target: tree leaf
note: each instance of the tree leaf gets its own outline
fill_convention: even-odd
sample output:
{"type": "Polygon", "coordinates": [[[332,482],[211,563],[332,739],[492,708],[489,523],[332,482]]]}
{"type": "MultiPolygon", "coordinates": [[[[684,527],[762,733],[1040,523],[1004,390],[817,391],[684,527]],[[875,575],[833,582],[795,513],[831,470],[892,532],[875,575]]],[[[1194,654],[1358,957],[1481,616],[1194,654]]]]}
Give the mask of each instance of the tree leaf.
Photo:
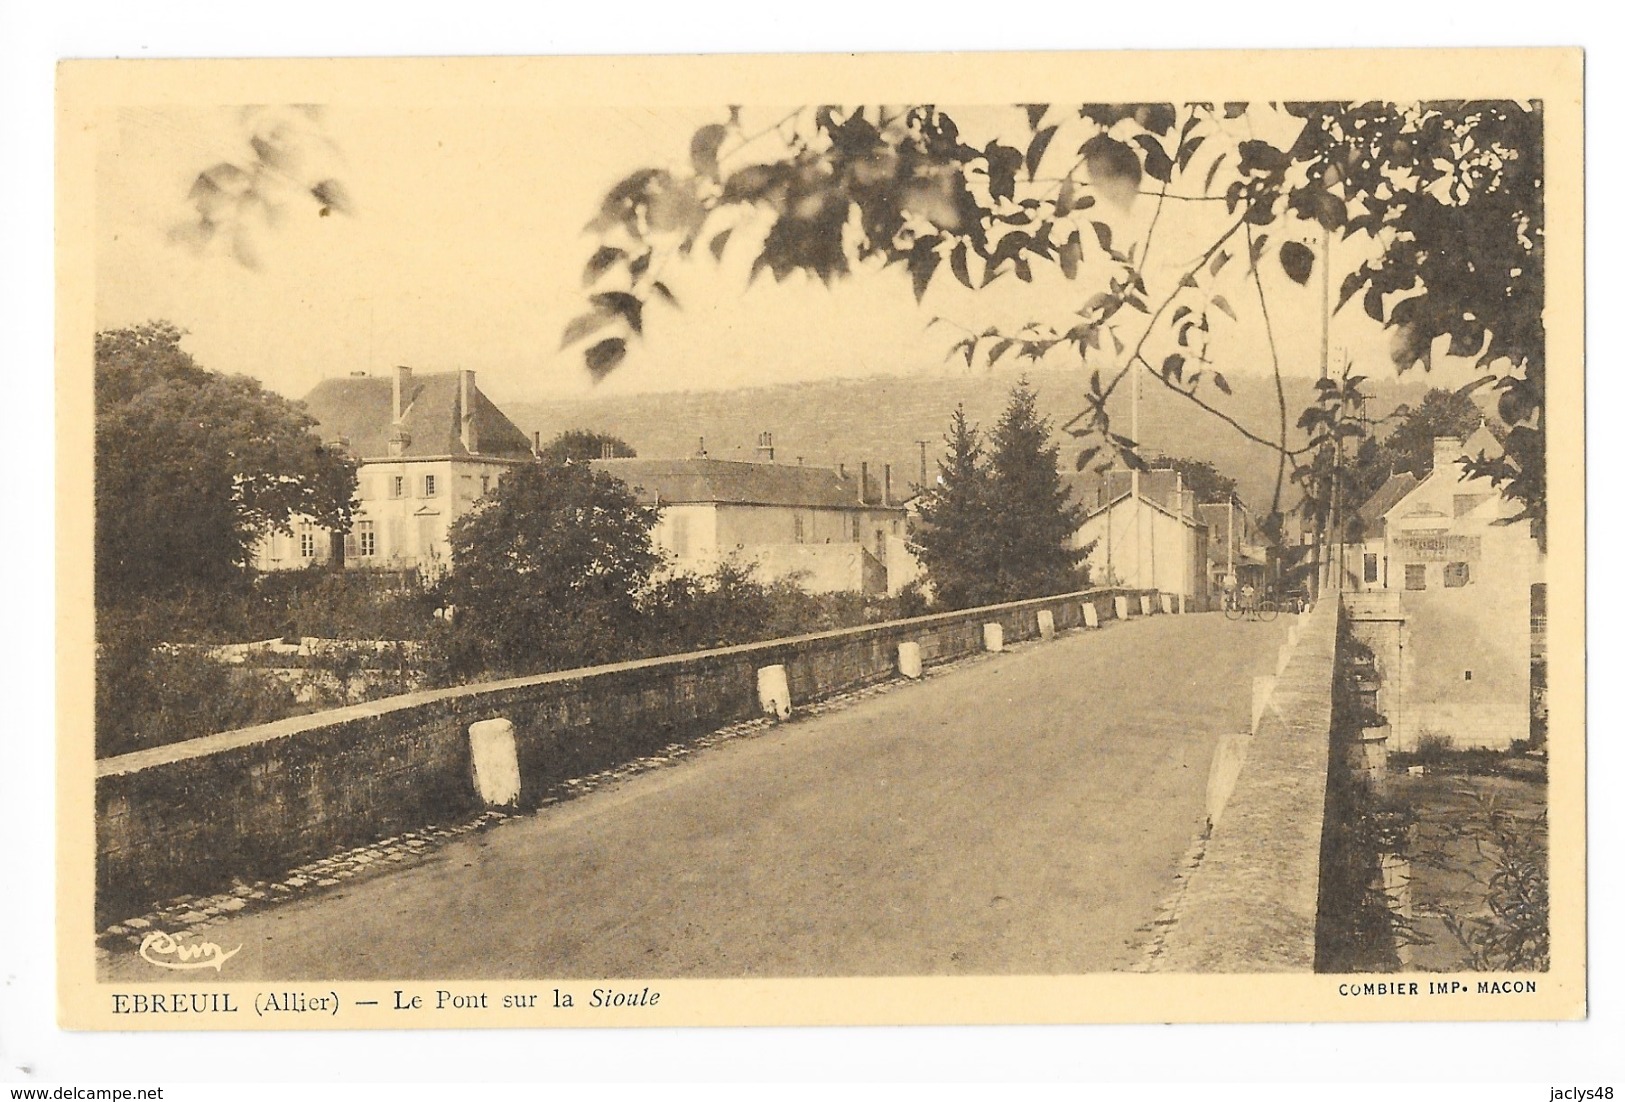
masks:
{"type": "Polygon", "coordinates": [[[1137,196],[1143,174],[1139,157],[1126,145],[1102,133],[1090,139],[1079,150],[1095,190],[1120,209],[1127,210],[1137,196]]]}
{"type": "Polygon", "coordinates": [[[590,285],[594,282],[618,260],[626,255],[624,250],[610,246],[602,246],[590,257],[584,269],[582,282],[584,286],[590,285]]]}
{"type": "Polygon", "coordinates": [[[1175,382],[1182,381],[1185,359],[1183,355],[1175,353],[1166,357],[1161,368],[1161,373],[1164,379],[1172,378],[1175,382]]]}
{"type": "Polygon", "coordinates": [[[1203,188],[1203,194],[1206,195],[1210,190],[1214,180],[1222,164],[1227,158],[1228,154],[1222,152],[1212,163],[1205,178],[1203,188]]]}
{"type": "Polygon", "coordinates": [[[1269,239],[1269,234],[1261,233],[1254,238],[1249,251],[1249,270],[1255,269],[1269,239]]]}
{"type": "Polygon", "coordinates": [[[1217,276],[1222,268],[1228,263],[1231,258],[1228,251],[1221,249],[1214,256],[1209,265],[1209,270],[1211,275],[1217,276]]]}
{"type": "Polygon", "coordinates": [[[624,338],[615,337],[601,341],[589,348],[585,354],[586,365],[596,381],[600,381],[624,359],[627,351],[627,345],[624,338]]]}
{"type": "Polygon", "coordinates": [[[1081,450],[1076,461],[1076,469],[1080,471],[1084,470],[1100,451],[1102,449],[1098,444],[1081,450]]]}
{"type": "Polygon", "coordinates": [[[708,247],[715,260],[720,262],[729,239],[734,229],[729,227],[715,235],[711,240],[708,247]]]}
{"type": "Polygon", "coordinates": [[[691,160],[696,173],[715,181],[720,180],[720,171],[718,161],[718,149],[728,133],[725,126],[718,124],[712,124],[699,128],[692,137],[690,150],[691,160]]]}
{"type": "Polygon", "coordinates": [[[1341,310],[1360,289],[1364,284],[1366,275],[1362,267],[1346,276],[1341,285],[1338,300],[1334,312],[1341,310]]]}
{"type": "Polygon", "coordinates": [[[1170,324],[1177,326],[1181,319],[1193,312],[1191,307],[1187,305],[1182,305],[1175,310],[1170,320],[1170,324]]]}
{"type": "Polygon", "coordinates": [[[1231,388],[1223,374],[1215,371],[1212,374],[1212,379],[1217,389],[1227,396],[1232,394],[1231,388]]]}
{"type": "Polygon", "coordinates": [[[1306,284],[1314,268],[1315,255],[1306,245],[1296,241],[1289,241],[1282,244],[1279,251],[1279,258],[1283,269],[1291,280],[1300,285],[1306,284]]]}
{"type": "Polygon", "coordinates": [[[595,311],[578,316],[567,325],[562,336],[560,346],[561,350],[566,347],[602,328],[614,320],[614,316],[601,310],[595,311]]]}
{"type": "Polygon", "coordinates": [[[1056,217],[1064,217],[1073,210],[1076,197],[1076,182],[1069,176],[1062,180],[1057,197],[1054,204],[1054,212],[1056,217]]]}
{"type": "Polygon", "coordinates": [[[637,297],[625,292],[605,292],[591,296],[589,301],[601,311],[621,317],[635,334],[641,334],[643,301],[637,297]]]}
{"type": "Polygon", "coordinates": [[[950,255],[951,270],[955,276],[965,287],[975,289],[968,271],[967,256],[967,244],[962,241],[955,246],[950,255]]]}
{"type": "Polygon", "coordinates": [[[983,153],[987,163],[989,193],[995,199],[1012,199],[1014,195],[1016,170],[1021,166],[1023,159],[1021,152],[1011,147],[1002,145],[995,140],[988,143],[983,153]]]}
{"type": "Polygon", "coordinates": [[[1066,241],[1060,248],[1058,254],[1058,260],[1063,273],[1068,280],[1076,279],[1082,258],[1081,238],[1078,231],[1073,231],[1066,241]]]}
{"type": "Polygon", "coordinates": [[[1173,167],[1173,163],[1159,140],[1150,134],[1137,134],[1133,140],[1145,150],[1145,173],[1162,183],[1170,183],[1173,167]]]}
{"type": "Polygon", "coordinates": [[[907,265],[911,275],[914,294],[917,302],[922,301],[931,279],[940,262],[940,258],[936,252],[922,241],[917,243],[915,247],[908,255],[907,265]]]}
{"type": "Polygon", "coordinates": [[[1059,128],[1055,125],[1050,125],[1036,132],[1028,146],[1025,156],[1025,164],[1029,180],[1033,179],[1046,150],[1059,128]]]}
{"type": "Polygon", "coordinates": [[[1237,314],[1224,296],[1214,296],[1211,303],[1233,320],[1237,320],[1237,314]]]}
{"type": "Polygon", "coordinates": [[[657,280],[650,284],[651,288],[662,298],[672,306],[680,308],[678,301],[673,293],[665,283],[657,280]]]}
{"type": "Polygon", "coordinates": [[[1026,113],[1030,130],[1036,130],[1049,108],[1049,104],[1024,104],[1022,106],[1026,113]]]}
{"type": "Polygon", "coordinates": [[[1113,236],[1111,227],[1107,224],[1102,222],[1091,222],[1092,226],[1101,249],[1110,253],[1112,246],[1112,240],[1113,236]]]}

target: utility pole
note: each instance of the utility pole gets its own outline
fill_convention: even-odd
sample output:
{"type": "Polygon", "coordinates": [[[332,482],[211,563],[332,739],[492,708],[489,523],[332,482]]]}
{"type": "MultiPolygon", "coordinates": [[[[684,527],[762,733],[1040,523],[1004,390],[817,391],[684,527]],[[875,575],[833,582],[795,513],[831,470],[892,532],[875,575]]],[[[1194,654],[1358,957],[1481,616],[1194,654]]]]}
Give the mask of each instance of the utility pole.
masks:
{"type": "MultiPolygon", "coordinates": [[[[1320,358],[1320,380],[1325,381],[1329,376],[1329,352],[1330,240],[1329,229],[1323,226],[1321,255],[1322,323],[1320,358]]],[[[1314,598],[1318,600],[1325,581],[1322,574],[1328,564],[1324,552],[1326,522],[1321,509],[1316,508],[1313,556],[1313,574],[1314,598]]],[[[1317,463],[1321,457],[1316,456],[1317,463]]]]}
{"type": "MultiPolygon", "coordinates": [[[[1134,520],[1135,583],[1138,588],[1145,588],[1142,566],[1142,549],[1143,544],[1140,489],[1140,474],[1138,466],[1132,466],[1130,473],[1131,500],[1134,520]]],[[[1137,449],[1140,442],[1140,426],[1139,421],[1141,390],[1139,370],[1135,367],[1132,371],[1131,396],[1131,437],[1137,449]]]]}

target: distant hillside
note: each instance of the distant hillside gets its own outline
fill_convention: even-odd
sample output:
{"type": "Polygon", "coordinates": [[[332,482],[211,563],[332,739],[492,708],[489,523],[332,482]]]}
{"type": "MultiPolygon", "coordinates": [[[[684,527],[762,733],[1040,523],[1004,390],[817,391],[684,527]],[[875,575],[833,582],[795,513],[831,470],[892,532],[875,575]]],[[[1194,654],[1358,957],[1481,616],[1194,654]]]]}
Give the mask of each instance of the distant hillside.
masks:
{"type": "MultiPolygon", "coordinates": [[[[1018,376],[1010,371],[945,372],[835,380],[722,391],[699,391],[545,401],[508,401],[502,408],[526,432],[539,432],[544,442],[564,429],[585,428],[620,436],[647,458],[695,455],[701,442],[712,458],[755,459],[759,433],[772,432],[777,462],[855,468],[866,460],[877,479],[884,463],[892,464],[894,491],[901,496],[920,476],[920,440],[925,440],[928,475],[934,479],[947,421],[957,403],[986,432],[997,419],[1018,376]]],[[[1245,501],[1267,509],[1274,488],[1275,458],[1271,450],[1246,440],[1220,421],[1154,383],[1143,388],[1140,441],[1146,451],[1205,459],[1237,481],[1245,501]]],[[[1240,421],[1267,436],[1275,430],[1279,416],[1271,378],[1236,377],[1232,396],[1209,395],[1240,421]]],[[[1057,428],[1082,408],[1086,377],[1077,371],[1051,369],[1027,372],[1044,411],[1057,428]]],[[[1398,404],[1418,402],[1429,386],[1425,376],[1413,381],[1368,382],[1370,416],[1383,416],[1398,404]]],[[[1289,425],[1313,396],[1312,378],[1287,379],[1289,425]]],[[[1129,433],[1127,395],[1112,411],[1115,431],[1129,433]]],[[[1063,463],[1073,463],[1078,447],[1063,439],[1063,463]]]]}

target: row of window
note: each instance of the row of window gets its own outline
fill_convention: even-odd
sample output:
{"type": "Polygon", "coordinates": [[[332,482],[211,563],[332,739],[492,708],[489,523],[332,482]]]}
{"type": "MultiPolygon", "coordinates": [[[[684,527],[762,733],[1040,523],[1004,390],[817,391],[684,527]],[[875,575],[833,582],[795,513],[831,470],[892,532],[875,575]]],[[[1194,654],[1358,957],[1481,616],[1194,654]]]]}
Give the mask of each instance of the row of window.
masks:
{"type": "MultiPolygon", "coordinates": [[[[1447,588],[1457,588],[1466,586],[1470,580],[1470,568],[1467,562],[1450,562],[1443,565],[1443,585],[1447,588]]],[[[1405,589],[1411,591],[1422,591],[1427,589],[1427,563],[1412,563],[1405,566],[1405,589]]]]}
{"type": "MultiPolygon", "coordinates": [[[[408,476],[403,474],[387,475],[388,496],[393,499],[400,499],[408,496],[408,476]]],[[[437,496],[438,482],[436,474],[424,474],[417,480],[416,485],[419,497],[430,498],[437,496]]]]}
{"type": "MultiPolygon", "coordinates": [[[[385,475],[388,498],[403,499],[413,495],[408,491],[415,490],[418,498],[435,498],[440,488],[440,480],[436,474],[426,473],[414,479],[404,474],[385,475]]],[[[481,495],[488,494],[492,486],[492,475],[483,473],[480,477],[481,495]]],[[[472,478],[465,475],[465,480],[472,478]]]]}
{"type": "MultiPolygon", "coordinates": [[[[1468,562],[1448,562],[1443,565],[1443,585],[1447,588],[1465,587],[1470,581],[1470,568],[1468,562]]],[[[1422,591],[1427,589],[1427,563],[1407,563],[1405,567],[1405,590],[1422,591]]],[[[1378,556],[1373,553],[1366,553],[1363,562],[1363,578],[1367,585],[1380,582],[1378,556]]]]}

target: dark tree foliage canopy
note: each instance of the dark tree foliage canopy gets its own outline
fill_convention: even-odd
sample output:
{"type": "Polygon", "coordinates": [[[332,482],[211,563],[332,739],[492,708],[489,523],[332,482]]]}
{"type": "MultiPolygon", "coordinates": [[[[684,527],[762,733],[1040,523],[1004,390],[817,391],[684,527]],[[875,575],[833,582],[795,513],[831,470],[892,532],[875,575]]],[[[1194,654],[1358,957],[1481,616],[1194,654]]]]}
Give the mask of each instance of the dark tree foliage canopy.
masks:
{"type": "Polygon", "coordinates": [[[1421,478],[1433,469],[1433,440],[1441,436],[1465,439],[1484,424],[1498,436],[1504,435],[1504,426],[1489,420],[1468,394],[1432,387],[1416,407],[1402,406],[1389,417],[1395,423],[1375,450],[1377,459],[1393,473],[1409,472],[1421,478]]]}
{"type": "Polygon", "coordinates": [[[558,462],[573,461],[589,461],[602,458],[636,458],[637,452],[633,447],[621,438],[608,434],[586,429],[569,429],[560,433],[542,447],[539,453],[539,458],[558,462]]]}
{"type": "Polygon", "coordinates": [[[1146,460],[1152,469],[1170,469],[1180,471],[1185,488],[1193,493],[1197,503],[1211,503],[1228,501],[1236,493],[1237,483],[1235,479],[1221,473],[1210,461],[1187,457],[1163,456],[1146,460]]]}
{"type": "Polygon", "coordinates": [[[650,538],[659,510],[641,506],[626,484],[585,464],[544,461],[516,468],[451,529],[452,568],[442,586],[453,609],[450,649],[460,673],[526,673],[591,664],[620,656],[639,629],[638,594],[646,588],[660,560],[650,538]]]}
{"type": "MultiPolygon", "coordinates": [[[[1545,505],[1543,149],[1540,103],[1441,101],[1407,104],[1372,102],[1027,105],[1023,141],[970,139],[951,115],[931,105],[802,108],[762,131],[747,130],[739,108],[693,135],[691,173],[643,169],[611,188],[590,227],[604,241],[584,274],[589,286],[617,285],[590,295],[591,310],[566,328],[565,345],[593,336],[584,360],[597,378],[616,368],[645,327],[648,302],[675,304],[667,259],[701,250],[720,259],[742,226],[767,223],[751,272],[784,279],[799,271],[829,283],[864,265],[903,267],[918,297],[942,277],[975,289],[1007,276],[1030,282],[1037,265],[1054,265],[1070,280],[1094,271],[1093,290],[1068,317],[1035,319],[1017,330],[969,332],[952,350],[966,361],[1067,356],[1088,372],[1082,411],[1062,428],[1081,442],[1080,467],[1095,459],[1140,464],[1135,442],[1113,431],[1105,403],[1129,371],[1140,371],[1277,453],[1307,496],[1328,489],[1311,471],[1316,455],[1352,435],[1356,420],[1298,419],[1308,439],[1294,436],[1283,390],[1277,426],[1244,425],[1225,408],[1230,384],[1208,355],[1210,333],[1238,320],[1237,303],[1255,296],[1268,326],[1270,309],[1259,268],[1273,262],[1292,282],[1307,284],[1325,260],[1301,239],[1328,234],[1373,243],[1377,257],[1337,276],[1340,306],[1353,302],[1393,333],[1393,363],[1400,370],[1430,366],[1437,342],[1483,366],[1508,429],[1504,455],[1478,464],[1542,531],[1545,505]],[[1221,204],[1226,218],[1208,246],[1166,285],[1148,286],[1157,220],[1168,202],[1221,204]],[[1156,203],[1148,231],[1140,241],[1119,241],[1107,213],[1137,203],[1156,203]],[[1255,110],[1295,123],[1295,137],[1277,144],[1252,136],[1255,110]],[[1090,134],[1076,147],[1057,141],[1082,123],[1090,134]]],[[[1358,400],[1358,386],[1337,379],[1339,401],[1358,400]]],[[[1281,375],[1271,333],[1271,362],[1281,375]]]]}
{"type": "Polygon", "coordinates": [[[246,564],[256,542],[275,529],[288,530],[292,518],[304,516],[329,529],[343,531],[349,524],[356,484],[354,463],[310,432],[314,423],[298,404],[264,390],[256,380],[206,371],[181,347],[182,331],[167,322],[157,322],[98,333],[95,348],[95,536],[97,599],[102,605],[229,578],[246,564]]]}

